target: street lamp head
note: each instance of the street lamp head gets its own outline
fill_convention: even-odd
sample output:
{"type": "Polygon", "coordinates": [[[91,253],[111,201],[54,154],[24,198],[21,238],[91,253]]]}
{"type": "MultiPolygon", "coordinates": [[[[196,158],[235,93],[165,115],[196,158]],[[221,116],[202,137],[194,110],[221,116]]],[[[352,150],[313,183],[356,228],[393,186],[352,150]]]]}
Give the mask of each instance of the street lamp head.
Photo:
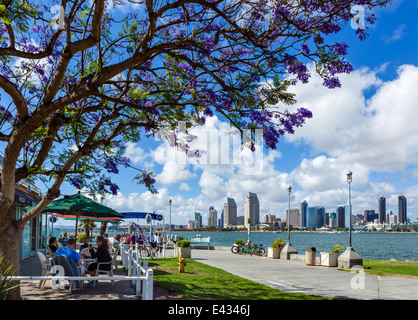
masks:
{"type": "Polygon", "coordinates": [[[350,171],[348,171],[347,176],[347,182],[350,183],[352,182],[352,172],[350,171]]]}
{"type": "Polygon", "coordinates": [[[172,199],[169,199],[169,204],[171,207],[172,203],[172,199]]]}
{"type": "Polygon", "coordinates": [[[290,195],[292,191],[292,187],[290,186],[289,185],[288,190],[289,195],[290,195]]]}

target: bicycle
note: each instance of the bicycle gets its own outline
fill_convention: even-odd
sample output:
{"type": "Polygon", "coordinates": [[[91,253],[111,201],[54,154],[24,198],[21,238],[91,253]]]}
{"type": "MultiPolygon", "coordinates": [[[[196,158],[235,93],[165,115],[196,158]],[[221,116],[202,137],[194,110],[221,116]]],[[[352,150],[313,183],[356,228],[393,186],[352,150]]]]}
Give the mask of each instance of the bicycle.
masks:
{"type": "Polygon", "coordinates": [[[234,243],[232,247],[231,248],[231,252],[235,254],[239,253],[240,247],[240,245],[235,243],[234,243]]]}
{"type": "Polygon", "coordinates": [[[266,249],[264,249],[262,244],[258,245],[254,244],[254,250],[253,254],[259,255],[260,256],[264,256],[266,251],[264,250],[266,249]]]}
{"type": "Polygon", "coordinates": [[[254,248],[251,243],[249,244],[245,244],[239,245],[239,249],[238,254],[244,254],[244,255],[248,253],[248,255],[249,253],[252,257],[254,248]]]}

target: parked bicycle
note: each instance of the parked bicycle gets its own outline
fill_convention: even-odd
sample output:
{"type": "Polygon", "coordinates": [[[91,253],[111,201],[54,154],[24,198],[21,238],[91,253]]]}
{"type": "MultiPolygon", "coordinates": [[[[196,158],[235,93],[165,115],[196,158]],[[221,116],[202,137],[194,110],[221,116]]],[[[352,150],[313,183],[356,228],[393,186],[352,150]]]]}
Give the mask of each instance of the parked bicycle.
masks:
{"type": "Polygon", "coordinates": [[[265,249],[264,249],[262,244],[258,245],[254,244],[253,253],[253,254],[261,256],[264,256],[266,252],[265,249]]]}

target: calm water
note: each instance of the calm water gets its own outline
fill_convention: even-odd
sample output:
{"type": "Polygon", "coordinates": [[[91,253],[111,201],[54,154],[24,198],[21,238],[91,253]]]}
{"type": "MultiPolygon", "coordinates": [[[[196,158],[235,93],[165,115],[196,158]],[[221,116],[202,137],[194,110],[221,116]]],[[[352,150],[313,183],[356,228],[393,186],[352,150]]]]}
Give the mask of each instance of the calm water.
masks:
{"type": "MultiPolygon", "coordinates": [[[[408,259],[418,262],[418,233],[352,233],[352,246],[360,255],[363,259],[384,260],[395,259],[401,261],[408,259]]],[[[319,255],[319,251],[331,251],[335,244],[340,243],[344,246],[344,250],[348,245],[349,237],[349,233],[291,233],[290,238],[292,246],[301,254],[304,254],[306,247],[315,247],[319,255]]],[[[211,237],[211,245],[216,246],[232,246],[236,239],[242,239],[247,240],[247,232],[182,232],[172,231],[172,235],[184,236],[185,240],[198,234],[204,237],[211,237]]],[[[287,233],[259,233],[253,232],[250,236],[252,241],[258,244],[262,243],[265,248],[269,247],[274,240],[283,237],[287,243],[287,233]]],[[[60,230],[54,230],[54,236],[58,237],[64,230],[60,230]]],[[[74,230],[65,230],[73,235],[74,230]]]]}
{"type": "MultiPolygon", "coordinates": [[[[401,261],[408,259],[418,262],[418,233],[352,233],[352,246],[360,255],[363,259],[384,260],[395,259],[401,261]]],[[[300,254],[304,254],[306,247],[315,247],[319,255],[319,251],[331,251],[335,244],[340,243],[344,246],[344,250],[348,245],[349,237],[349,233],[291,233],[290,237],[290,241],[292,245],[300,254]]],[[[236,239],[242,239],[247,240],[248,237],[246,232],[198,232],[202,237],[211,236],[211,243],[215,246],[232,246],[236,239]]],[[[272,242],[278,238],[284,237],[287,243],[287,233],[250,233],[251,241],[258,243],[262,243],[265,248],[270,246],[272,242]]],[[[173,232],[171,233],[183,236],[185,239],[195,236],[197,232],[173,232]]]]}

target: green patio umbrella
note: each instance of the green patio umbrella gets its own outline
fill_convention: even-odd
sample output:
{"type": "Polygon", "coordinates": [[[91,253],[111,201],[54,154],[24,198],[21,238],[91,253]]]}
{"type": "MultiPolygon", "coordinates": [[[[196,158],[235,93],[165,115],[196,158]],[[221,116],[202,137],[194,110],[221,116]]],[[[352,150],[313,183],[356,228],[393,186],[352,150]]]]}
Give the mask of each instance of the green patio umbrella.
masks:
{"type": "MultiPolygon", "coordinates": [[[[58,213],[62,215],[67,215],[76,216],[76,225],[75,236],[77,240],[78,219],[80,216],[87,217],[95,218],[108,217],[114,217],[123,218],[124,215],[91,199],[80,194],[76,194],[74,195],[64,196],[63,198],[52,201],[42,212],[45,213],[49,212],[52,213],[58,213]]],[[[34,206],[25,208],[25,212],[31,210],[34,206]]]]}

